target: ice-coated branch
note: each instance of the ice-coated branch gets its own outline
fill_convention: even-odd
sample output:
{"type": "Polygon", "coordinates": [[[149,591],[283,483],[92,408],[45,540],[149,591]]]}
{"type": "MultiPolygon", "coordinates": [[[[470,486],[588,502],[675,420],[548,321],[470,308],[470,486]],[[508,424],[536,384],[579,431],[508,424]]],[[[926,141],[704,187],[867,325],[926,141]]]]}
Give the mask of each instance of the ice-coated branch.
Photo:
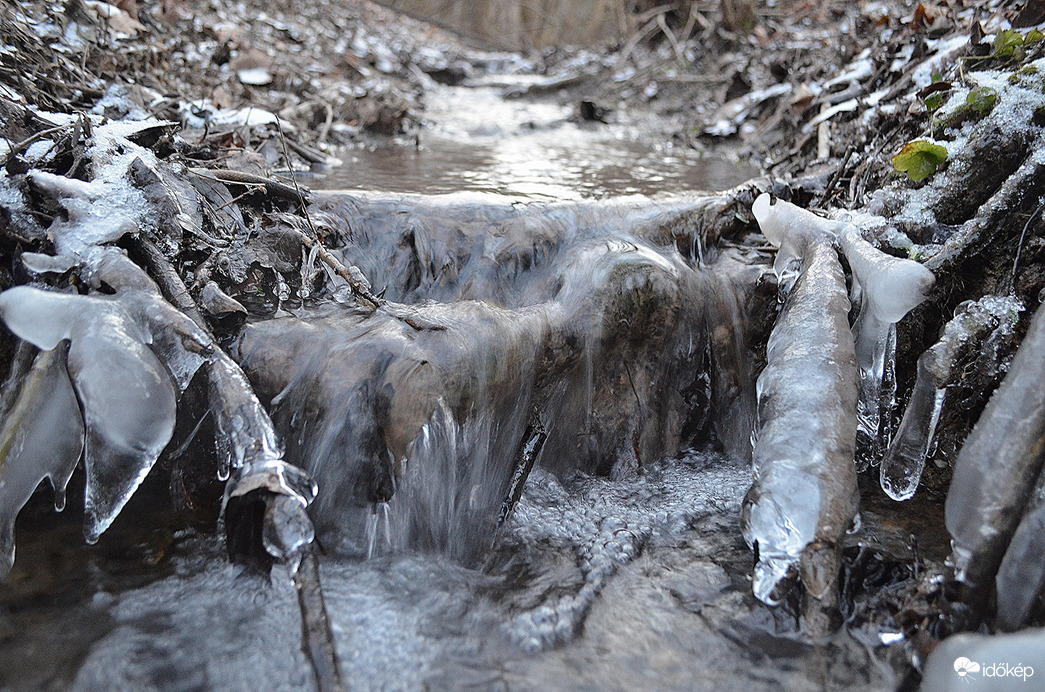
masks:
{"type": "Polygon", "coordinates": [[[1000,628],[1007,631],[1014,631],[1027,625],[1034,614],[1034,609],[1045,594],[1045,472],[1038,479],[1034,493],[1006,551],[996,578],[997,596],[997,621],[1000,628]]]}
{"type": "Polygon", "coordinates": [[[763,234],[778,250],[774,264],[774,268],[778,276],[788,271],[792,261],[803,259],[803,248],[808,241],[819,238],[825,234],[836,237],[845,227],[845,223],[821,217],[784,200],[773,201],[769,193],[763,193],[753,203],[752,210],[763,234]]]}
{"type": "Polygon", "coordinates": [[[955,379],[963,364],[975,356],[983,340],[1001,326],[1011,330],[1011,324],[1023,306],[1011,297],[987,296],[977,301],[968,301],[957,308],[954,317],[944,326],[939,341],[918,358],[915,386],[897,431],[881,463],[880,474],[881,486],[888,495],[899,502],[913,496],[918,486],[946,398],[946,389],[955,379]]]}
{"type": "Polygon", "coordinates": [[[778,604],[798,578],[815,598],[823,598],[835,582],[840,562],[839,541],[852,523],[859,505],[854,460],[856,427],[857,373],[853,341],[847,320],[850,304],[846,291],[844,275],[828,231],[799,213],[783,224],[764,194],[756,203],[756,215],[782,247],[802,258],[799,276],[785,302],[767,347],[767,366],[757,380],[759,420],[753,452],[755,481],[745,501],[742,523],[745,539],[758,555],[753,584],[754,595],[767,604],[778,604]]]}
{"type": "MultiPolygon", "coordinates": [[[[1031,497],[1045,461],[1045,370],[1045,311],[1039,307],[1002,383],[992,396],[957,458],[945,508],[946,525],[953,539],[951,557],[958,580],[968,587],[975,598],[984,599],[1031,497]]],[[[1035,541],[1044,540],[1039,532],[1035,541]]]]}
{"type": "Polygon", "coordinates": [[[882,446],[881,421],[883,413],[888,414],[895,404],[895,368],[896,324],[912,309],[925,300],[935,283],[933,273],[916,261],[893,257],[875,248],[861,237],[857,229],[850,227],[840,234],[839,242],[853,272],[853,290],[860,295],[860,312],[853,327],[857,360],[860,372],[860,394],[858,406],[858,466],[862,471],[872,462],[878,462],[882,446]],[[887,383],[883,391],[883,381],[887,383]]]}

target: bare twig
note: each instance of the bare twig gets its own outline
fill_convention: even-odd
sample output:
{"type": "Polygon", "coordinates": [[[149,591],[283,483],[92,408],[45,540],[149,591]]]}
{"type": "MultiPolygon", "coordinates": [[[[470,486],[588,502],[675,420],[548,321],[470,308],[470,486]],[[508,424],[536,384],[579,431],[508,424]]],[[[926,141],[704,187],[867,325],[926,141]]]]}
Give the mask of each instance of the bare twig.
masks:
{"type": "Polygon", "coordinates": [[[311,544],[304,552],[299,566],[294,575],[294,582],[297,592],[302,618],[303,640],[305,651],[311,661],[318,688],[322,692],[339,692],[347,689],[341,674],[334,642],[334,637],[327,612],[321,585],[315,544],[311,544]]]}
{"type": "Polygon", "coordinates": [[[55,134],[58,134],[69,127],[69,125],[61,125],[41,131],[12,146],[4,160],[3,167],[9,165],[13,158],[19,155],[25,151],[34,143],[55,134]]]}
{"type": "Polygon", "coordinates": [[[347,267],[336,258],[323,246],[318,232],[310,217],[305,199],[302,194],[295,175],[289,150],[280,120],[277,115],[276,122],[278,131],[294,188],[297,191],[302,214],[307,224],[310,234],[303,231],[297,226],[293,226],[306,246],[318,249],[319,256],[323,262],[348,283],[353,295],[370,305],[375,310],[382,304],[382,300],[371,292],[371,286],[369,282],[357,267],[347,267]]]}
{"type": "Polygon", "coordinates": [[[199,168],[189,168],[192,173],[202,177],[207,177],[222,183],[229,183],[241,185],[263,187],[267,193],[282,198],[297,201],[305,202],[308,191],[300,189],[296,184],[292,187],[268,177],[230,169],[221,169],[199,168]]]}
{"type": "Polygon", "coordinates": [[[677,60],[680,64],[684,64],[686,61],[685,55],[680,45],[678,40],[666,22],[665,15],[662,13],[657,15],[658,24],[662,32],[668,39],[671,44],[677,60]]]}
{"type": "Polygon", "coordinates": [[[154,243],[138,233],[132,241],[134,247],[142,257],[149,273],[156,282],[163,296],[172,304],[191,319],[200,328],[210,335],[209,330],[195,302],[177,272],[160,250],[154,243]]]}
{"type": "Polygon", "coordinates": [[[1027,234],[1029,228],[1045,209],[1045,203],[1041,203],[1026,222],[1022,230],[1018,243],[1008,284],[1008,291],[1011,295],[1014,291],[1016,276],[1021,258],[1027,234]]]}
{"type": "Polygon", "coordinates": [[[539,413],[535,405],[532,411],[530,421],[523,435],[516,454],[513,475],[510,482],[508,492],[503,502],[498,522],[498,531],[506,525],[521,497],[525,484],[532,469],[543,448],[544,443],[547,438],[547,432],[540,419],[539,413]]]}

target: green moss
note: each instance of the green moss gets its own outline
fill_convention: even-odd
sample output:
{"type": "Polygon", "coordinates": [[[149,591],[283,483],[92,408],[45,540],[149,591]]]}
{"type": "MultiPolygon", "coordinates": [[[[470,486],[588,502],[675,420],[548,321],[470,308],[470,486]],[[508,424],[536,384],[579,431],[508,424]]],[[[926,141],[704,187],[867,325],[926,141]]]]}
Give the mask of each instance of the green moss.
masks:
{"type": "Polygon", "coordinates": [[[1033,65],[1024,65],[1015,71],[1008,77],[1007,81],[1010,85],[1028,89],[1032,89],[1040,92],[1045,93],[1045,75],[1042,75],[1038,68],[1033,65]]]}
{"type": "Polygon", "coordinates": [[[932,121],[932,125],[935,130],[944,130],[950,128],[955,128],[970,120],[980,120],[988,116],[993,110],[999,99],[999,93],[994,89],[986,87],[975,87],[968,93],[965,103],[954,110],[935,114],[932,121]]]}
{"type": "Polygon", "coordinates": [[[994,108],[998,99],[998,93],[993,89],[985,87],[976,87],[969,92],[966,101],[966,105],[980,118],[987,116],[994,108]]]}

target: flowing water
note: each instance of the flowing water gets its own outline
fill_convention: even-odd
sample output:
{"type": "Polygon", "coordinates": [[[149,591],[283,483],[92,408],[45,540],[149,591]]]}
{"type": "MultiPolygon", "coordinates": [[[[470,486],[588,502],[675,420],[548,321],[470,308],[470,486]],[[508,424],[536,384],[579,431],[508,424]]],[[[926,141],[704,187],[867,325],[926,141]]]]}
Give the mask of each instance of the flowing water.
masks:
{"type": "MultiPolygon", "coordinates": [[[[438,121],[415,149],[356,150],[323,184],[357,189],[317,205],[316,220],[345,242],[338,252],[408,313],[367,316],[345,306],[305,307],[288,286],[279,317],[250,325],[236,354],[284,436],[288,460],[307,467],[321,485],[314,513],[323,549],[320,572],[340,664],[349,686],[362,689],[879,689],[893,686],[892,673],[871,654],[876,641],[843,631],[815,645],[800,636],[794,608],[767,609],[751,596],[751,554],[740,535],[739,508],[751,482],[745,435],[751,429],[753,381],[746,345],[753,330],[742,313],[768,260],[759,250],[704,248],[694,228],[702,206],[676,193],[733,185],[748,174],[742,167],[644,147],[626,126],[570,123],[562,106],[492,100],[489,93],[454,90],[431,112],[438,121]],[[534,416],[546,430],[538,460],[507,523],[495,522],[534,416]],[[673,198],[616,200],[612,197],[654,192],[676,192],[673,198]],[[415,197],[448,191],[503,195],[415,197]],[[469,123],[448,116],[471,112],[469,123]]],[[[167,477],[150,478],[96,547],[82,546],[75,486],[64,514],[52,515],[41,492],[19,517],[16,567],[0,589],[0,687],[7,689],[308,689],[314,678],[301,644],[301,616],[290,577],[279,565],[268,578],[227,562],[210,523],[191,524],[163,508],[167,477]]]]}

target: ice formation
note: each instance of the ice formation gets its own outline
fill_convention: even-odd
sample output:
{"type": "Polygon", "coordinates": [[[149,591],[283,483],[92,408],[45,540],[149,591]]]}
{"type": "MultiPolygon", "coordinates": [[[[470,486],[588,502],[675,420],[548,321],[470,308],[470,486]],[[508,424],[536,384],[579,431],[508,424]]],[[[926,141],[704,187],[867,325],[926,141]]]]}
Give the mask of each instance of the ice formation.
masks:
{"type": "MultiPolygon", "coordinates": [[[[895,404],[895,375],[896,323],[912,309],[925,300],[936,280],[931,271],[916,261],[893,257],[875,248],[861,237],[857,229],[849,228],[840,234],[839,241],[853,272],[853,293],[860,298],[860,312],[853,326],[857,361],[860,372],[860,393],[858,405],[858,466],[861,470],[879,459],[882,446],[881,422],[883,413],[887,415],[895,404]]],[[[881,483],[887,491],[888,480],[881,483]]]]}
{"type": "Polygon", "coordinates": [[[1039,477],[1034,495],[1005,553],[996,578],[997,594],[997,614],[999,628],[1008,631],[1014,631],[1028,624],[1036,604],[1045,594],[1045,542],[1042,538],[1045,534],[1045,474],[1039,477]]]}
{"type": "MultiPolygon", "coordinates": [[[[955,566],[957,578],[975,591],[983,592],[994,579],[1005,553],[1030,500],[1045,459],[1045,387],[1045,311],[1039,308],[1003,382],[995,392],[958,456],[945,508],[946,525],[953,539],[951,559],[955,566]]],[[[1031,538],[1039,550],[1043,536],[1040,532],[1031,538]]]]}
{"type": "MultiPolygon", "coordinates": [[[[226,500],[257,491],[289,497],[292,503],[268,502],[263,547],[281,560],[312,539],[303,509],[315,496],[315,485],[304,473],[286,466],[273,426],[236,364],[212,342],[206,331],[164,299],[154,281],[121,251],[106,245],[130,233],[155,230],[157,221],[136,176],[143,168],[155,174],[155,154],[130,141],[143,130],[170,125],[156,120],[111,122],[88,114],[92,135],[87,151],[94,176],[90,182],[33,169],[25,176],[32,192],[47,197],[65,211],[46,229],[58,254],[23,253],[23,262],[32,277],[78,270],[84,285],[96,290],[87,296],[19,286],[0,294],[0,319],[19,337],[48,353],[25,381],[11,410],[20,415],[39,410],[22,430],[5,432],[7,443],[0,452],[0,504],[0,519],[11,524],[39,480],[49,476],[61,496],[67,477],[65,462],[74,466],[81,451],[42,461],[37,446],[22,443],[61,430],[63,444],[72,451],[72,437],[82,446],[87,478],[85,536],[92,543],[105,531],[143,479],[172,436],[178,397],[201,367],[207,368],[223,479],[235,473],[226,487],[226,500]],[[46,421],[61,411],[66,419],[47,428],[34,421],[46,421]],[[52,374],[69,365],[63,379],[52,374]],[[68,432],[79,425],[79,435],[68,432]]],[[[25,202],[0,174],[0,190],[16,214],[25,202]]],[[[10,529],[0,525],[0,548],[9,548],[10,529]]],[[[222,311],[231,308],[217,296],[222,311]]],[[[5,574],[14,555],[9,549],[5,574]]]]}
{"type": "Polygon", "coordinates": [[[843,272],[823,219],[781,202],[771,207],[767,194],[755,201],[755,214],[770,240],[801,263],[799,276],[787,298],[767,346],[767,365],[758,379],[758,423],[753,453],[755,481],[744,503],[743,526],[745,539],[758,553],[752,588],[757,598],[769,604],[779,603],[798,577],[814,597],[822,598],[836,580],[840,559],[838,542],[851,525],[859,507],[854,460],[856,427],[857,375],[853,341],[848,322],[849,303],[843,272]]]}
{"type": "Polygon", "coordinates": [[[946,400],[946,389],[956,377],[966,359],[980,348],[983,341],[998,330],[1010,334],[1018,314],[1023,308],[1019,301],[1010,297],[986,296],[977,301],[968,301],[957,308],[953,318],[943,328],[939,341],[922,354],[918,360],[916,382],[906,409],[895,435],[881,463],[880,476],[882,487],[889,496],[896,500],[906,500],[913,496],[919,484],[926,458],[929,454],[938,421],[946,400]]]}
{"type": "Polygon", "coordinates": [[[834,236],[843,231],[846,225],[842,222],[824,218],[783,200],[773,201],[769,193],[763,193],[753,203],[752,210],[763,234],[778,250],[774,264],[775,272],[780,276],[787,272],[793,261],[801,259],[803,248],[809,239],[826,234],[834,236]]]}
{"type": "Polygon", "coordinates": [[[84,428],[75,394],[66,371],[66,349],[62,347],[39,353],[10,410],[5,412],[4,424],[0,431],[0,580],[9,572],[15,557],[14,524],[17,513],[44,479],[48,479],[55,492],[55,509],[63,510],[65,503],[65,489],[83,450],[84,428]]]}
{"type": "MultiPolygon", "coordinates": [[[[112,522],[158,458],[173,433],[178,397],[201,367],[207,366],[220,460],[219,476],[226,479],[234,468],[237,474],[227,487],[227,497],[238,497],[257,489],[292,498],[302,509],[295,526],[304,521],[303,508],[315,497],[315,486],[302,472],[283,465],[280,444],[268,418],[237,366],[185,315],[166,302],[151,279],[118,249],[94,248],[86,253],[82,273],[91,284],[117,290],[115,295],[79,295],[19,286],[0,293],[0,318],[15,335],[48,353],[69,339],[68,369],[81,409],[66,409],[86,432],[84,455],[86,473],[85,538],[94,543],[112,522]]],[[[309,530],[284,531],[266,518],[266,548],[281,559],[312,539],[309,530]]],[[[29,496],[3,496],[0,509],[13,518],[29,496]]],[[[47,393],[43,403],[35,403],[25,386],[17,407],[45,406],[59,394],[47,393]]],[[[271,517],[289,517],[292,510],[282,506],[271,517]]],[[[41,430],[34,422],[24,435],[37,435],[41,430]]]]}
{"type": "Polygon", "coordinates": [[[64,294],[19,285],[0,294],[0,316],[16,336],[47,352],[69,338],[68,369],[82,407],[86,434],[84,455],[87,478],[85,512],[85,536],[92,544],[109,525],[149,471],[173,433],[176,410],[176,394],[171,378],[160,359],[146,346],[152,339],[130,316],[117,297],[64,294]]]}

